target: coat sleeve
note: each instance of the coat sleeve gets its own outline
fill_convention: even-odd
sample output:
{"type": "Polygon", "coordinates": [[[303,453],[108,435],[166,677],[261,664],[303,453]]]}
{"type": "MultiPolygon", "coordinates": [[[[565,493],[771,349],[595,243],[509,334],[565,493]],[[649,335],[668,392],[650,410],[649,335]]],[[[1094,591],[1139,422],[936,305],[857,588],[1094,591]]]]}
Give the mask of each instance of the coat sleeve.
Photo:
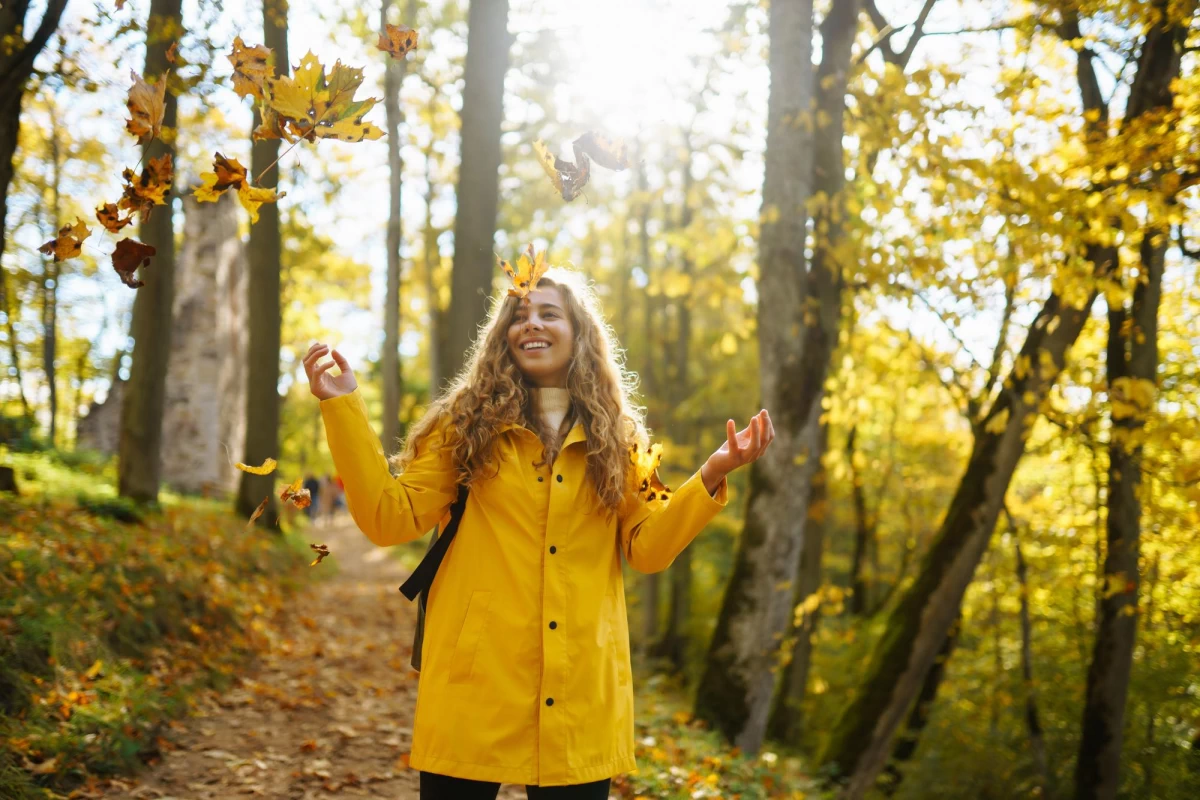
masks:
{"type": "Polygon", "coordinates": [[[723,478],[714,496],[708,494],[698,469],[666,502],[647,502],[635,485],[631,487],[622,506],[618,523],[621,548],[629,564],[634,570],[645,573],[654,573],[667,569],[673,561],[727,503],[727,480],[723,478]]]}
{"type": "Polygon", "coordinates": [[[329,447],[337,470],[344,483],[348,510],[360,530],[377,546],[388,546],[415,540],[432,529],[447,512],[457,495],[456,472],[453,465],[451,448],[445,445],[444,430],[438,426],[418,443],[415,458],[401,475],[392,477],[379,439],[370,425],[366,405],[358,389],[351,393],[319,402],[329,447]]]}

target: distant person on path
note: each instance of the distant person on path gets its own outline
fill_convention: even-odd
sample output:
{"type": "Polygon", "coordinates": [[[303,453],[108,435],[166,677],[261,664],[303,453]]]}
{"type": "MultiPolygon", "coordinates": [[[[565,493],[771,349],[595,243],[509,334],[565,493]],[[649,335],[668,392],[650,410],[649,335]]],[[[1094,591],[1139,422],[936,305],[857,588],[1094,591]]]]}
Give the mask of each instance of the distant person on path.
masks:
{"type": "Polygon", "coordinates": [[[306,508],[306,512],[310,520],[315,520],[318,508],[318,504],[320,497],[320,482],[312,473],[308,473],[305,477],[302,485],[304,489],[308,490],[310,497],[310,505],[306,508]]]}
{"type": "Polygon", "coordinates": [[[399,475],[393,476],[350,365],[343,355],[318,341],[303,359],[312,394],[319,399],[333,461],[344,480],[349,511],[363,534],[380,547],[416,540],[445,518],[462,485],[469,488],[464,516],[429,593],[410,765],[419,771],[422,800],[495,800],[501,783],[524,784],[530,799],[586,800],[608,798],[611,777],[635,769],[633,694],[621,557],[639,572],[664,571],[726,503],[726,474],[761,457],[775,435],[766,409],[740,431],[728,420],[722,445],[667,498],[649,470],[631,463],[633,452],[645,453],[648,442],[641,411],[631,400],[633,378],[625,371],[593,290],[580,274],[552,267],[526,297],[501,296],[452,385],[414,426],[393,462],[399,475]]]}

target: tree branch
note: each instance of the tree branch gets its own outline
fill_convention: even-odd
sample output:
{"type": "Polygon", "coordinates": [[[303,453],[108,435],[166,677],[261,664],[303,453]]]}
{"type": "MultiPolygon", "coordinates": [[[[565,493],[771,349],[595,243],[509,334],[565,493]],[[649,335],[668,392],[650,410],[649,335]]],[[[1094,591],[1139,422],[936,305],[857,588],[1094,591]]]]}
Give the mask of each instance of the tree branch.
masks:
{"type": "Polygon", "coordinates": [[[24,84],[33,67],[33,61],[45,46],[56,28],[65,9],[68,0],[48,0],[41,22],[33,35],[4,67],[3,73],[0,73],[0,92],[23,91],[24,84]],[[11,85],[15,80],[16,86],[11,85]]]}

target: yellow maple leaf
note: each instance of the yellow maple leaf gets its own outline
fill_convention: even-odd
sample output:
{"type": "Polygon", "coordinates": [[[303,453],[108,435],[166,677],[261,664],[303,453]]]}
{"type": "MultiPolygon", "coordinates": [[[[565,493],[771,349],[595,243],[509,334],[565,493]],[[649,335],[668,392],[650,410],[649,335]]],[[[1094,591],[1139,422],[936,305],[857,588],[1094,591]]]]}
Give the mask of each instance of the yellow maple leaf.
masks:
{"type": "Polygon", "coordinates": [[[323,66],[310,50],[296,68],[293,75],[268,78],[264,103],[280,117],[281,125],[291,135],[313,141],[319,138],[334,138],[350,142],[380,138],[384,132],[372,124],[364,121],[363,117],[377,102],[376,97],[355,101],[353,96],[363,81],[363,70],[349,67],[337,61],[327,75],[323,66]]]}
{"type": "Polygon", "coordinates": [[[527,296],[529,292],[537,288],[537,284],[548,268],[545,251],[534,252],[533,244],[529,244],[525,252],[518,259],[517,266],[515,270],[508,261],[500,259],[499,264],[512,281],[513,287],[508,290],[508,295],[523,298],[527,296]]]}
{"type": "Polygon", "coordinates": [[[73,225],[65,225],[60,229],[57,237],[48,241],[39,247],[39,252],[53,256],[53,260],[57,262],[80,255],[82,251],[82,242],[90,236],[91,231],[83,222],[78,221],[73,225]]]}
{"type": "Polygon", "coordinates": [[[245,168],[236,158],[228,158],[217,152],[214,157],[214,171],[201,173],[202,185],[194,190],[193,195],[198,202],[216,202],[222,194],[231,189],[236,189],[241,205],[248,211],[252,223],[257,223],[259,219],[259,207],[266,202],[273,202],[286,195],[271,188],[255,187],[251,185],[245,168]]]}
{"type": "Polygon", "coordinates": [[[661,443],[656,443],[644,448],[635,443],[630,449],[630,459],[634,467],[634,476],[638,491],[647,493],[646,500],[668,500],[671,491],[659,478],[657,471],[661,463],[663,448],[661,443]]]}
{"type": "Polygon", "coordinates": [[[261,466],[251,466],[237,461],[234,466],[238,469],[245,472],[257,475],[267,475],[274,471],[277,465],[277,460],[267,457],[261,466]]]}

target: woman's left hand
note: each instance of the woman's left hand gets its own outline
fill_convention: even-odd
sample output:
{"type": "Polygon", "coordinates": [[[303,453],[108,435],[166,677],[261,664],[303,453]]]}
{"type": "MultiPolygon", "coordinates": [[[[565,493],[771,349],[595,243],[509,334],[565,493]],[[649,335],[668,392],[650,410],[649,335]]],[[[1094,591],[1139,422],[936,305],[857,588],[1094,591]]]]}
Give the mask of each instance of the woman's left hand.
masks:
{"type": "Polygon", "coordinates": [[[768,412],[764,409],[752,418],[748,426],[741,431],[737,431],[733,419],[728,420],[726,428],[727,440],[708,459],[702,467],[702,477],[711,494],[728,473],[758,459],[774,439],[775,433],[768,412]]]}

